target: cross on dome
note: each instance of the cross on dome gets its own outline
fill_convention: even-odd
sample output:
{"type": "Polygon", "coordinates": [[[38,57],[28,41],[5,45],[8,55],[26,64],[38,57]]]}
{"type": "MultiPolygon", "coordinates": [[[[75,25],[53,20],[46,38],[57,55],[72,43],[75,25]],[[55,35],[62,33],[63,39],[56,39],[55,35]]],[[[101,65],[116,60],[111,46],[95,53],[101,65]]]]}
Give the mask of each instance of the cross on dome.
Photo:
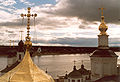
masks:
{"type": "Polygon", "coordinates": [[[108,27],[106,25],[104,21],[103,10],[106,8],[99,8],[100,11],[101,9],[101,23],[99,27],[100,33],[100,35],[107,35],[106,30],[107,32],[108,27]]]}
{"type": "Polygon", "coordinates": [[[76,63],[76,62],[74,59],[73,63],[74,61],[74,67],[76,63]]]}
{"type": "Polygon", "coordinates": [[[27,23],[27,35],[25,43],[26,49],[30,49],[32,45],[32,42],[30,41],[31,37],[29,37],[30,33],[29,35],[30,30],[29,32],[30,28],[30,17],[33,16],[31,17],[36,17],[37,16],[36,12],[35,14],[31,14],[30,11],[30,9],[32,8],[28,7],[28,13],[26,14],[21,14],[21,17],[24,17],[22,18],[27,17],[28,18],[27,23]]]}
{"type": "Polygon", "coordinates": [[[99,8],[100,11],[101,9],[101,16],[103,16],[103,10],[106,8],[99,8]]]}

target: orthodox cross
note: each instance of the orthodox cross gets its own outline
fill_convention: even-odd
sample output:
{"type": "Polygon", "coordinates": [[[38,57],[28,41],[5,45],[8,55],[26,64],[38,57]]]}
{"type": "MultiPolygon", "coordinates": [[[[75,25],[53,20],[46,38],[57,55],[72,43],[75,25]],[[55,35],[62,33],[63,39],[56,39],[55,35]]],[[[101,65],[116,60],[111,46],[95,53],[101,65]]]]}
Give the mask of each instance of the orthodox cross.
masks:
{"type": "Polygon", "coordinates": [[[30,41],[30,36],[29,38],[30,33],[29,35],[30,30],[29,32],[30,28],[30,17],[33,16],[31,17],[36,17],[37,16],[36,12],[35,14],[30,14],[30,9],[32,8],[28,7],[28,13],[26,14],[21,14],[21,18],[22,16],[24,18],[25,17],[29,18],[27,20],[27,34],[26,41],[30,41]]]}
{"type": "Polygon", "coordinates": [[[103,10],[106,8],[99,8],[100,11],[101,9],[101,16],[103,16],[103,10]]]}
{"type": "Polygon", "coordinates": [[[20,31],[21,33],[21,41],[22,39],[22,32],[24,31],[20,31]]]}

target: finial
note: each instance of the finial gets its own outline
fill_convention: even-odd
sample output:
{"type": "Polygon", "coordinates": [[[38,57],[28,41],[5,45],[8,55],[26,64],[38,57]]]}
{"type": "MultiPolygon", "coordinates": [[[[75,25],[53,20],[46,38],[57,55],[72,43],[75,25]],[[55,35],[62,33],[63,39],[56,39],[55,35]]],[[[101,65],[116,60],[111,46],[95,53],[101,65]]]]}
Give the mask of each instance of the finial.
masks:
{"type": "Polygon", "coordinates": [[[76,61],[74,59],[73,63],[74,61],[74,65],[73,70],[77,70],[75,65],[76,61]]]}
{"type": "Polygon", "coordinates": [[[101,23],[99,27],[100,33],[100,35],[107,35],[106,30],[107,32],[108,27],[106,25],[104,21],[103,10],[106,8],[99,8],[100,11],[101,9],[101,23]]]}
{"type": "Polygon", "coordinates": [[[82,61],[81,68],[84,68],[83,61],[82,59],[81,63],[82,61]]]}
{"type": "Polygon", "coordinates": [[[103,16],[103,10],[106,8],[99,8],[100,11],[101,9],[101,16],[103,16]]]}
{"type": "Polygon", "coordinates": [[[106,8],[99,8],[100,11],[101,9],[101,22],[104,22],[103,10],[106,8]]]}
{"type": "Polygon", "coordinates": [[[76,63],[76,62],[74,59],[73,63],[74,61],[74,67],[76,63]]]}
{"type": "Polygon", "coordinates": [[[30,10],[32,8],[29,7],[26,9],[30,10]]]}
{"type": "Polygon", "coordinates": [[[28,7],[28,14],[21,14],[21,17],[25,17],[24,16],[28,18],[27,23],[27,34],[25,43],[26,49],[30,49],[32,46],[32,42],[30,41],[31,37],[28,35],[30,35],[29,31],[30,33],[29,29],[30,31],[30,17],[33,16],[31,17],[36,17],[38,15],[36,14],[30,14],[30,9],[32,8],[28,7]]]}

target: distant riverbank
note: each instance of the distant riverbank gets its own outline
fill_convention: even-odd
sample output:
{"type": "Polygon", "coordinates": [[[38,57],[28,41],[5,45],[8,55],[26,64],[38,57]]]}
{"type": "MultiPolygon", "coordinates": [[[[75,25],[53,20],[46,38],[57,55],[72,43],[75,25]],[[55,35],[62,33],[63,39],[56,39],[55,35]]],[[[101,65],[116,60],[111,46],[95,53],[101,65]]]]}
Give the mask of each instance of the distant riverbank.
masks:
{"type": "MultiPolygon", "coordinates": [[[[39,47],[41,48],[41,52],[38,54],[36,55],[52,55],[67,54],[80,54],[91,53],[97,49],[97,47],[76,47],[62,46],[33,46],[30,51],[32,52],[30,53],[35,55],[35,53],[39,47]]],[[[16,46],[13,48],[14,47],[4,46],[0,46],[0,55],[15,55],[18,49],[18,46],[16,46]]],[[[120,52],[120,47],[110,47],[110,49],[116,52],[120,52]]]]}

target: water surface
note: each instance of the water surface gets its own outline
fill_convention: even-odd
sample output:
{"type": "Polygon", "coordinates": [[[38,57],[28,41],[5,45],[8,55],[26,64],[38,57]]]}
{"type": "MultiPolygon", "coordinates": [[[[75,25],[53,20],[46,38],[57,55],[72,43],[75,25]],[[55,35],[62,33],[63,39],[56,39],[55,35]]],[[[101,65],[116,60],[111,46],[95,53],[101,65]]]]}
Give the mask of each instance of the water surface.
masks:
{"type": "MultiPolygon", "coordinates": [[[[81,61],[83,60],[83,63],[86,69],[90,70],[91,68],[90,61],[90,57],[88,57],[92,54],[67,54],[63,55],[64,54],[60,55],[48,55],[40,56],[36,56],[32,58],[35,64],[37,64],[38,67],[43,70],[46,71],[47,68],[48,74],[50,74],[53,78],[57,78],[57,76],[65,75],[66,71],[68,71],[68,73],[72,71],[73,69],[74,63],[74,59],[76,62],[75,64],[78,70],[80,68],[82,63],[81,61]]],[[[7,57],[3,56],[0,56],[0,70],[4,69],[6,67],[7,63],[7,57]]],[[[120,64],[120,57],[118,57],[118,64],[120,64]]],[[[117,55],[120,56],[120,52],[116,52],[117,55]]]]}

